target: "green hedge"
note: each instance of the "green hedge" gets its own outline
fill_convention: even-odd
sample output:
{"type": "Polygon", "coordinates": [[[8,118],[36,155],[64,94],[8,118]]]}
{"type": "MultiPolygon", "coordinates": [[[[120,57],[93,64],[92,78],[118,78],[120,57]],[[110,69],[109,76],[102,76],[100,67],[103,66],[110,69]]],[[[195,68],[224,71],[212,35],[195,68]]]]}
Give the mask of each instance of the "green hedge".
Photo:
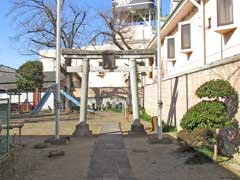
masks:
{"type": "Polygon", "coordinates": [[[231,121],[228,117],[228,115],[225,104],[223,102],[215,101],[203,101],[199,103],[190,108],[187,112],[183,117],[181,123],[181,127],[188,130],[192,130],[195,128],[204,128],[213,129],[211,130],[224,126],[229,125],[231,121]]]}
{"type": "Polygon", "coordinates": [[[214,99],[223,98],[230,96],[232,96],[236,94],[236,92],[235,90],[228,81],[223,81],[225,80],[216,79],[218,80],[211,80],[201,85],[196,91],[196,95],[200,98],[207,97],[211,99],[214,98],[214,99]]]}

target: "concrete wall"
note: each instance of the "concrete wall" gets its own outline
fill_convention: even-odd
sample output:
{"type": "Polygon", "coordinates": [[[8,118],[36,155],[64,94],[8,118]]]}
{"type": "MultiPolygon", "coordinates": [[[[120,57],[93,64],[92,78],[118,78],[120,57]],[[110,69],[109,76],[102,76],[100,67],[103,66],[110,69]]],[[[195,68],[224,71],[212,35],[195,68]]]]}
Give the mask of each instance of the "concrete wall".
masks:
{"type": "MultiPolygon", "coordinates": [[[[220,63],[216,63],[211,65],[207,65],[202,68],[195,69],[191,71],[174,76],[163,79],[162,87],[163,109],[163,117],[164,121],[176,125],[179,129],[179,125],[183,116],[187,109],[199,102],[200,100],[195,94],[196,89],[202,84],[207,81],[213,79],[221,79],[228,80],[231,84],[237,91],[240,95],[240,82],[239,84],[240,76],[240,56],[236,56],[224,60],[220,63]]],[[[145,86],[145,108],[147,112],[152,115],[157,115],[157,83],[145,86]]],[[[240,112],[239,110],[235,117],[240,121],[240,112]]]]}

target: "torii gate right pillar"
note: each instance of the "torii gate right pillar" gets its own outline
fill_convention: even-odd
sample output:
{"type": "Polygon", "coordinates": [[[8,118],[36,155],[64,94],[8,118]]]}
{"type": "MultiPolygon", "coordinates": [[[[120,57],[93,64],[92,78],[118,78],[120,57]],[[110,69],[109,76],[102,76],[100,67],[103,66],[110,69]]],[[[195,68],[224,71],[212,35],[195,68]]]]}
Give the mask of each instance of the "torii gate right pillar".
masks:
{"type": "Polygon", "coordinates": [[[137,70],[137,68],[136,59],[131,59],[129,60],[130,68],[130,75],[131,89],[132,99],[133,117],[133,124],[131,126],[131,131],[134,133],[145,133],[144,127],[142,123],[141,125],[139,113],[139,105],[138,88],[137,70]]]}

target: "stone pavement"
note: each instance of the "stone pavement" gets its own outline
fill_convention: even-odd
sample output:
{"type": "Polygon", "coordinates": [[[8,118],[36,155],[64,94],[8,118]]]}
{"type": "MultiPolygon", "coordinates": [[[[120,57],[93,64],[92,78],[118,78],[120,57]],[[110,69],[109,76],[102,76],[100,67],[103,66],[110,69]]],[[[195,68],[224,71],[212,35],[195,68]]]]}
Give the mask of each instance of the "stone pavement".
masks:
{"type": "Polygon", "coordinates": [[[124,144],[123,138],[121,135],[119,126],[118,122],[113,122],[104,125],[101,132],[103,135],[98,137],[95,143],[93,152],[91,156],[91,160],[89,169],[88,174],[88,180],[135,180],[135,179],[132,173],[128,157],[127,151],[124,144]]]}

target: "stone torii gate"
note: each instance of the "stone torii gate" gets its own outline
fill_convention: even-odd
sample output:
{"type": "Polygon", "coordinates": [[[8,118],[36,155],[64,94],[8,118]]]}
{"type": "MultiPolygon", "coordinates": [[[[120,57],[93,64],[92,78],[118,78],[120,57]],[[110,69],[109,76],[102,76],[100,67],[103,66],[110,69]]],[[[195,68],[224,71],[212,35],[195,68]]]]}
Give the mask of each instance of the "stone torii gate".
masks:
{"type": "Polygon", "coordinates": [[[72,67],[74,66],[67,67],[67,72],[82,72],[82,80],[81,97],[80,118],[79,123],[76,127],[76,129],[73,135],[78,136],[87,136],[91,134],[89,127],[86,121],[87,113],[88,90],[89,78],[89,72],[130,72],[130,78],[132,99],[133,119],[133,123],[131,126],[131,132],[144,132],[144,127],[142,123],[141,125],[139,114],[139,102],[138,91],[137,72],[148,72],[152,71],[150,67],[137,66],[136,60],[141,59],[156,58],[156,49],[127,50],[115,51],[94,51],[90,50],[70,49],[62,49],[62,54],[65,59],[77,59],[82,60],[82,66],[72,67]],[[129,59],[129,67],[124,66],[122,67],[117,67],[115,63],[116,59],[120,60],[121,59],[129,59]],[[103,67],[95,66],[90,66],[89,63],[90,60],[98,60],[103,59],[103,67]]]}

